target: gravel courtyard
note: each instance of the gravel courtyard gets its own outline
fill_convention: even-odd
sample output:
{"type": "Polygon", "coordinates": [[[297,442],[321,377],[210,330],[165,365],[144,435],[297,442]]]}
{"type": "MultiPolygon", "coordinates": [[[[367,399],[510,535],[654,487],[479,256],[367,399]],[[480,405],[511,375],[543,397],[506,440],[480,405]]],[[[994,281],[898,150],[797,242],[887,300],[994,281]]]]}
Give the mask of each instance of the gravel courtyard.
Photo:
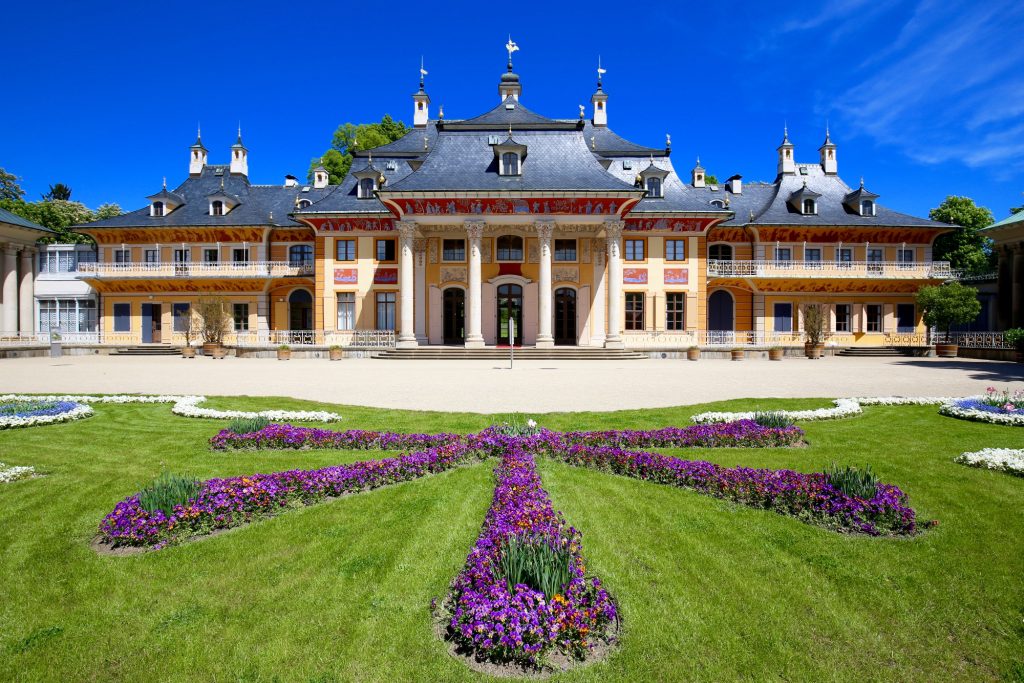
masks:
{"type": "Polygon", "coordinates": [[[418,361],[361,359],[332,362],[322,359],[226,359],[163,357],[70,356],[58,359],[34,358],[0,360],[0,392],[125,393],[285,396],[333,403],[388,408],[496,413],[507,412],[595,411],[676,406],[736,398],[961,395],[981,393],[989,386],[1024,381],[1024,366],[1011,363],[961,359],[903,358],[826,358],[815,362],[796,357],[778,362],[749,359],[738,363],[726,360],[552,361],[516,361],[514,369],[494,360],[418,361]]]}

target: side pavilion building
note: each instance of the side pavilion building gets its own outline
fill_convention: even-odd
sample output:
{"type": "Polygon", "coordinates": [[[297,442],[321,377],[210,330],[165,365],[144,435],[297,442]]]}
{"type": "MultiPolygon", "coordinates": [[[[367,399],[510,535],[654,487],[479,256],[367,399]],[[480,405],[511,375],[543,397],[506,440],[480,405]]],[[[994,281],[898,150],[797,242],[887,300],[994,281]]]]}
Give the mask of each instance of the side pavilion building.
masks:
{"type": "Polygon", "coordinates": [[[177,187],[153,193],[142,210],[78,227],[99,243],[98,263],[84,265],[86,278],[101,295],[101,328],[108,338],[128,342],[181,343],[176,321],[205,293],[225,297],[233,316],[232,344],[453,345],[476,347],[511,344],[653,349],[700,345],[802,345],[801,305],[813,302],[828,306],[830,343],[845,346],[924,346],[925,328],[913,301],[918,288],[953,277],[948,263],[932,262],[932,241],[950,226],[886,209],[864,185],[850,186],[837,175],[837,149],[827,133],[814,163],[798,163],[787,133],[776,150],[777,175],[771,183],[747,183],[737,174],[723,184],[710,184],[699,161],[680,175],[671,160],[671,142],[656,148],[629,142],[609,129],[608,96],[599,79],[589,117],[581,106],[578,118],[548,118],[524,106],[522,83],[510,64],[499,80],[496,106],[477,117],[455,120],[429,116],[430,99],[422,84],[413,97],[413,127],[405,137],[382,147],[357,151],[349,174],[336,186],[321,166],[307,185],[288,176],[282,185],[255,185],[248,178],[248,153],[239,134],[228,165],[210,165],[201,138],[190,148],[189,177],[177,187]]]}

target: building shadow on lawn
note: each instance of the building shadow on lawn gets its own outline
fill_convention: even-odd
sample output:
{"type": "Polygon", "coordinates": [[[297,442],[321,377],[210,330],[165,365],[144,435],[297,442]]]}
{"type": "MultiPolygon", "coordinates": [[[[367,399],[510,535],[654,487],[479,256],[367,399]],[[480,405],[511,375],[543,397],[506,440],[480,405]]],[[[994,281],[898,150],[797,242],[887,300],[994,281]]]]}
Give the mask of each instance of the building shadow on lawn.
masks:
{"type": "Polygon", "coordinates": [[[944,369],[965,372],[973,379],[991,381],[1024,381],[1024,364],[1005,361],[976,361],[972,359],[952,359],[944,360],[908,358],[897,362],[897,364],[932,369],[944,369]]]}

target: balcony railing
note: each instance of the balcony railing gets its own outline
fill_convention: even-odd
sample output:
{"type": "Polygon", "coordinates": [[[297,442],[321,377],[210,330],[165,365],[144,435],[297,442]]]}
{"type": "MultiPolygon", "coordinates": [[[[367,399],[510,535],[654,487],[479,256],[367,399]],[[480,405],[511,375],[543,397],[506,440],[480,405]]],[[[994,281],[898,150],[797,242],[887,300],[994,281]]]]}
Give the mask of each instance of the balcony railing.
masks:
{"type": "Polygon", "coordinates": [[[979,331],[977,332],[953,332],[948,334],[942,333],[936,333],[936,341],[940,343],[956,344],[962,347],[969,348],[1014,349],[1013,345],[1005,341],[1003,332],[979,331]]]}
{"type": "MultiPolygon", "coordinates": [[[[395,332],[390,330],[349,330],[345,331],[319,330],[264,330],[232,332],[225,336],[224,345],[251,348],[275,348],[282,345],[295,346],[316,346],[323,347],[338,346],[348,349],[387,349],[395,347],[396,339],[395,332]]],[[[183,338],[179,342],[185,344],[183,338]]]]}
{"type": "Polygon", "coordinates": [[[266,278],[308,276],[315,274],[313,262],[265,261],[248,261],[240,262],[218,261],[216,262],[171,262],[115,263],[104,262],[98,263],[79,263],[77,273],[104,278],[266,278]]]}
{"type": "Polygon", "coordinates": [[[713,260],[707,260],[707,273],[709,277],[807,278],[908,279],[951,279],[959,277],[959,273],[951,268],[949,262],[827,261],[767,260],[713,260]]]}

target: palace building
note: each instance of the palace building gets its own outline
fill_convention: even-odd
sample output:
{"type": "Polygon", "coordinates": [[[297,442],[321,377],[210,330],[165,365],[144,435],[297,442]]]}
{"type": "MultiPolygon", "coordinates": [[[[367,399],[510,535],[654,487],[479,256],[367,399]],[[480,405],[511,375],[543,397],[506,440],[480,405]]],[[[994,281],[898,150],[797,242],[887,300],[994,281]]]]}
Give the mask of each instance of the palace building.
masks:
{"type": "Polygon", "coordinates": [[[524,106],[523,85],[509,62],[492,109],[465,119],[432,118],[423,79],[413,97],[413,127],[402,139],[372,150],[356,150],[350,173],[336,185],[321,166],[307,184],[288,175],[282,185],[251,184],[241,131],[226,165],[211,164],[200,137],[189,149],[189,176],[174,188],[162,187],[137,211],[77,227],[98,242],[97,260],[79,264],[79,273],[99,293],[100,329],[107,341],[181,344],[181,316],[205,294],[224,297],[234,322],[227,344],[261,346],[281,343],[343,346],[506,345],[665,349],[710,345],[802,345],[800,306],[810,302],[825,304],[830,312],[830,343],[841,346],[925,346],[925,328],[914,302],[918,288],[952,278],[948,263],[932,262],[932,243],[950,226],[888,210],[863,182],[850,186],[838,175],[837,148],[827,133],[814,162],[799,162],[787,131],[777,149],[777,176],[770,182],[745,182],[738,174],[719,184],[710,184],[699,161],[681,172],[671,163],[671,140],[656,148],[628,142],[610,129],[609,98],[599,77],[589,113],[581,106],[577,118],[548,118],[524,106]]]}

